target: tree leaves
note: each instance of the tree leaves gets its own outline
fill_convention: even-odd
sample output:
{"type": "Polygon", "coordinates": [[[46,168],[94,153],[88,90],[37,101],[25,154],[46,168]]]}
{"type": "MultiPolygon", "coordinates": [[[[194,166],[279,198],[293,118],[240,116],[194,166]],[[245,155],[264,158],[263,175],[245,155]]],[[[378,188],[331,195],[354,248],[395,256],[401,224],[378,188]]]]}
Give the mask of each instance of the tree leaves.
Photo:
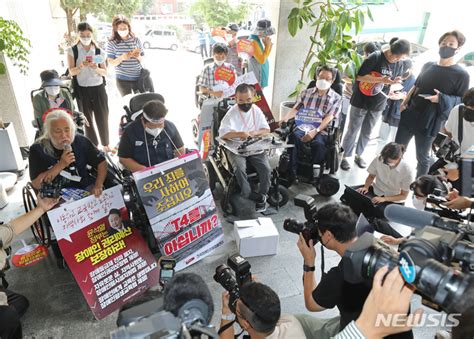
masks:
{"type": "Polygon", "coordinates": [[[250,10],[250,6],[246,1],[241,2],[235,7],[231,6],[228,0],[197,0],[191,5],[189,13],[200,26],[205,23],[210,27],[215,27],[224,26],[231,22],[239,22],[245,19],[250,10]]]}
{"type": "Polygon", "coordinates": [[[348,32],[354,29],[357,35],[361,31],[365,22],[365,16],[372,20],[372,15],[368,7],[361,7],[361,4],[354,1],[308,0],[304,0],[302,4],[300,0],[295,0],[296,5],[290,12],[288,19],[288,29],[290,34],[294,37],[303,28],[304,24],[314,27],[314,34],[310,35],[311,45],[305,58],[301,73],[300,81],[292,95],[295,96],[302,87],[303,81],[306,76],[313,78],[318,67],[325,64],[338,68],[346,73],[349,77],[354,78],[356,75],[356,70],[360,67],[362,60],[360,56],[356,53],[353,38],[348,32]]]}
{"type": "MultiPolygon", "coordinates": [[[[0,53],[5,54],[8,58],[12,60],[14,66],[17,66],[22,74],[26,74],[28,70],[28,64],[29,62],[27,58],[31,44],[29,40],[23,36],[23,32],[17,23],[12,20],[6,20],[0,17],[0,53]]],[[[0,62],[0,74],[6,74],[6,68],[4,64],[0,62]]]]}

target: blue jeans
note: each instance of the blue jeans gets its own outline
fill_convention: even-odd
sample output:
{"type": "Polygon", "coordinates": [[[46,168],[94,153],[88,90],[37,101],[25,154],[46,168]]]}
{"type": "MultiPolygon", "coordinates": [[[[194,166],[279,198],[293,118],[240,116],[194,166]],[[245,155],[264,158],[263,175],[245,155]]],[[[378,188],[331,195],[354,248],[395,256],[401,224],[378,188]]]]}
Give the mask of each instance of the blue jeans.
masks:
{"type": "MultiPolygon", "coordinates": [[[[322,165],[326,157],[327,151],[327,142],[328,136],[319,133],[310,141],[309,141],[311,148],[312,163],[322,165]]],[[[294,141],[295,147],[292,152],[292,170],[294,174],[296,174],[298,163],[298,153],[302,150],[304,142],[301,141],[301,138],[306,134],[302,130],[296,129],[293,134],[294,141]]]]}

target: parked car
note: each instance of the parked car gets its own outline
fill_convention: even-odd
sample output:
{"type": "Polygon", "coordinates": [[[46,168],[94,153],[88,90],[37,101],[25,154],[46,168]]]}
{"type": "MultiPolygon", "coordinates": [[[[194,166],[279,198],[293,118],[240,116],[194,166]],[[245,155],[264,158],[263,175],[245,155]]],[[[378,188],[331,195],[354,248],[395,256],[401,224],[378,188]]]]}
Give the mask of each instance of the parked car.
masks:
{"type": "Polygon", "coordinates": [[[170,49],[174,51],[178,49],[179,44],[177,38],[176,31],[172,30],[162,29],[149,29],[146,33],[142,40],[143,46],[146,49],[151,48],[155,48],[170,49]]]}

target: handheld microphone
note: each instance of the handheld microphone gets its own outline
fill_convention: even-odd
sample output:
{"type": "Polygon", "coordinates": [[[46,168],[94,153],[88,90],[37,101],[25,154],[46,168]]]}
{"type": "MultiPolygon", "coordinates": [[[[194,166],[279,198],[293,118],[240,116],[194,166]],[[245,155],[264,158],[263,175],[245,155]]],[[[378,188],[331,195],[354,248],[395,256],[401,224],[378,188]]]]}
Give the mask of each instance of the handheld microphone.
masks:
{"type": "Polygon", "coordinates": [[[468,234],[474,234],[474,230],[470,226],[447,219],[442,218],[435,214],[430,212],[422,211],[416,209],[398,205],[396,204],[391,204],[385,208],[384,214],[387,219],[394,222],[410,226],[419,229],[428,226],[433,226],[445,230],[457,232],[462,231],[468,234]]]}
{"type": "MultiPolygon", "coordinates": [[[[77,171],[76,170],[76,166],[75,162],[71,162],[73,163],[69,164],[68,169],[73,172],[77,171]]],[[[68,151],[71,151],[72,153],[73,150],[71,145],[69,144],[65,144],[64,147],[64,151],[70,152],[68,151]]]]}

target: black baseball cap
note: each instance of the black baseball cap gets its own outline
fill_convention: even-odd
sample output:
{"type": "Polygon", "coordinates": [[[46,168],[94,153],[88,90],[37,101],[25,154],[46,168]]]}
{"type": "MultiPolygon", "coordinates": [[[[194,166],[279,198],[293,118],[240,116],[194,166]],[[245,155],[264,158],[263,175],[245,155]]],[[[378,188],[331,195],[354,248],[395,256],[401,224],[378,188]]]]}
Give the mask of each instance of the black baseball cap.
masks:
{"type": "Polygon", "coordinates": [[[58,72],[55,70],[46,70],[42,72],[41,71],[40,76],[42,83],[41,87],[56,86],[65,86],[64,82],[60,79],[58,72]]]}

